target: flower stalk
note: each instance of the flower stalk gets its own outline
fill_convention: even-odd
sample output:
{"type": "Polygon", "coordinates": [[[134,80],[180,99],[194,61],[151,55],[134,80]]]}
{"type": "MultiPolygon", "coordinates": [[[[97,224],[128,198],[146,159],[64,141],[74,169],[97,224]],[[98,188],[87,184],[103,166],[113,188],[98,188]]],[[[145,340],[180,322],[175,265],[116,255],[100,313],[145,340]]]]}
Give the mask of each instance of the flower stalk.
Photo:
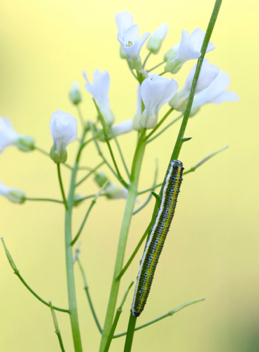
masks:
{"type": "Polygon", "coordinates": [[[141,168],[143,158],[146,144],[145,139],[146,129],[144,128],[141,133],[139,138],[138,143],[133,160],[131,174],[131,181],[128,192],[128,196],[125,208],[121,229],[119,240],[116,260],[110,295],[103,332],[100,348],[100,352],[103,352],[111,329],[113,321],[116,305],[120,282],[117,278],[123,268],[123,264],[127,240],[130,225],[133,214],[133,211],[138,190],[138,184],[141,168]]]}

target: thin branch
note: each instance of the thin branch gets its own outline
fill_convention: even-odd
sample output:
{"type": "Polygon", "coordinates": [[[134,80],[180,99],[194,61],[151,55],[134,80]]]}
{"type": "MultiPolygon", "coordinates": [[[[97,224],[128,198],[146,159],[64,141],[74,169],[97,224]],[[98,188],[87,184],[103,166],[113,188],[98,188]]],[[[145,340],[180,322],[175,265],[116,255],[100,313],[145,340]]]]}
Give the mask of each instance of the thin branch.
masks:
{"type": "MultiPolygon", "coordinates": [[[[145,202],[138,208],[133,212],[133,215],[137,214],[140,211],[148,204],[152,197],[152,193],[151,191],[145,202]]],[[[153,184],[152,188],[153,187],[156,185],[158,172],[158,168],[157,161],[156,162],[156,166],[154,178],[153,184]]]]}
{"type": "Polygon", "coordinates": [[[149,52],[144,61],[142,67],[144,69],[147,61],[148,59],[152,53],[150,52],[149,52]]]}
{"type": "Polygon", "coordinates": [[[135,257],[137,253],[145,239],[151,231],[151,227],[156,217],[158,208],[160,204],[160,198],[156,198],[156,202],[154,207],[151,220],[149,224],[141,238],[131,256],[128,261],[119,274],[116,278],[116,280],[120,280],[120,279],[124,274],[128,268],[135,257]]]}
{"type": "Polygon", "coordinates": [[[91,121],[88,121],[88,124],[91,130],[94,140],[94,141],[97,151],[99,155],[103,160],[108,167],[114,175],[118,180],[121,184],[121,181],[114,169],[112,167],[104,156],[101,150],[95,135],[95,132],[94,127],[91,121]]]}
{"type": "Polygon", "coordinates": [[[124,180],[120,172],[114,156],[109,140],[108,134],[107,131],[107,127],[103,116],[94,98],[93,97],[93,101],[95,105],[96,109],[98,113],[99,118],[101,122],[103,129],[105,141],[108,147],[113,163],[120,181],[127,190],[129,187],[128,183],[124,180]]]}
{"type": "Polygon", "coordinates": [[[43,201],[52,202],[64,204],[64,202],[63,201],[49,198],[32,198],[26,197],[25,200],[32,201],[43,201]]]}
{"type": "Polygon", "coordinates": [[[94,173],[96,173],[94,172],[106,162],[103,161],[99,164],[93,169],[85,176],[78,182],[76,183],[76,187],[78,186],[83,182],[94,173]]]}
{"type": "Polygon", "coordinates": [[[194,76],[192,83],[191,89],[186,109],[184,113],[184,117],[180,129],[174,149],[170,161],[178,159],[182,146],[184,142],[184,135],[187,125],[190,114],[196,88],[203,61],[205,56],[206,52],[216,21],[220,8],[222,0],[216,0],[214,8],[209,22],[203,42],[201,49],[201,54],[198,60],[194,76]]]}
{"type": "Polygon", "coordinates": [[[113,138],[115,142],[121,158],[124,168],[129,179],[130,179],[130,174],[126,163],[121,149],[118,141],[117,138],[112,129],[111,130],[111,131],[113,138]]]}
{"type": "Polygon", "coordinates": [[[139,195],[146,193],[150,191],[152,191],[157,188],[161,186],[162,186],[163,182],[160,183],[145,190],[138,192],[138,196],[139,195]]]}
{"type": "Polygon", "coordinates": [[[164,61],[162,62],[157,65],[153,67],[147,71],[148,73],[152,71],[158,67],[164,64],[166,62],[164,61]]]}
{"type": "Polygon", "coordinates": [[[108,352],[109,348],[113,338],[114,333],[116,329],[120,316],[121,315],[123,306],[126,300],[128,294],[130,290],[134,283],[134,281],[132,281],[125,293],[123,297],[122,301],[116,312],[116,313],[107,341],[103,352],[108,352]]]}
{"type": "Polygon", "coordinates": [[[200,161],[199,163],[192,167],[188,170],[183,173],[183,175],[185,175],[189,173],[193,172],[200,166],[214,156],[227,149],[228,148],[230,147],[228,145],[224,147],[215,152],[212,153],[200,161]]]}
{"type": "Polygon", "coordinates": [[[62,180],[60,168],[60,163],[57,164],[58,178],[60,187],[63,200],[66,210],[68,210],[67,200],[65,194],[62,180]]]}
{"type": "MultiPolygon", "coordinates": [[[[159,321],[167,317],[172,316],[179,311],[184,308],[191,305],[205,300],[205,298],[200,298],[202,299],[195,300],[188,302],[185,303],[179,306],[173,310],[163,315],[158,318],[151,321],[136,328],[135,331],[139,330],[159,321]]],[[[114,336],[113,338],[117,338],[123,336],[127,334],[127,332],[125,332],[114,336]]]]}
{"type": "Polygon", "coordinates": [[[85,128],[85,123],[81,109],[79,105],[80,104],[76,104],[76,106],[80,120],[82,125],[83,129],[85,128]]]}
{"type": "Polygon", "coordinates": [[[55,328],[55,332],[57,335],[60,347],[62,352],[66,352],[65,351],[61,335],[59,328],[58,323],[55,312],[52,305],[51,301],[49,301],[49,303],[50,307],[53,320],[53,321],[55,328]]]}
{"type": "MultiPolygon", "coordinates": [[[[5,244],[4,239],[2,236],[1,238],[4,248],[9,263],[14,271],[14,272],[27,289],[40,301],[47,306],[50,307],[49,303],[44,300],[32,290],[28,284],[25,281],[20,274],[9,252],[5,244]]],[[[70,313],[70,311],[66,309],[59,308],[55,306],[53,306],[53,309],[63,312],[70,313]]]]}
{"type": "Polygon", "coordinates": [[[163,117],[158,123],[155,127],[146,137],[146,141],[152,136],[163,123],[166,119],[171,113],[174,109],[172,106],[163,117]]]}
{"type": "Polygon", "coordinates": [[[76,236],[75,237],[71,242],[71,246],[73,246],[78,239],[82,231],[86,221],[89,215],[91,210],[96,202],[102,191],[106,188],[109,183],[108,179],[96,194],[89,207],[84,218],[76,236]]]}
{"type": "Polygon", "coordinates": [[[98,329],[101,334],[103,330],[102,329],[98,319],[93,305],[89,291],[89,287],[88,287],[85,275],[83,268],[79,259],[79,257],[77,257],[77,260],[80,270],[83,280],[84,284],[84,289],[86,293],[87,297],[90,307],[91,311],[98,329]]]}

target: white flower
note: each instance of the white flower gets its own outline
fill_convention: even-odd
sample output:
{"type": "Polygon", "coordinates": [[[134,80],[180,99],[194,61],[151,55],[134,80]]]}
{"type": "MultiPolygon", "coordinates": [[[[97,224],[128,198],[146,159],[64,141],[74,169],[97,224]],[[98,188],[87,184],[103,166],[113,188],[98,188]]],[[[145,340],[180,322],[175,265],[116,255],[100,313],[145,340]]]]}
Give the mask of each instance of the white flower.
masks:
{"type": "Polygon", "coordinates": [[[0,117],[0,153],[7,147],[11,145],[13,145],[19,148],[20,150],[25,151],[29,151],[34,149],[34,145],[35,141],[34,138],[27,136],[22,135],[17,133],[13,128],[9,119],[0,117]]]}
{"type": "Polygon", "coordinates": [[[86,81],[85,87],[90,94],[92,94],[93,98],[97,101],[99,108],[107,125],[112,125],[115,119],[113,114],[109,106],[109,100],[108,96],[110,81],[109,73],[105,70],[103,74],[99,69],[94,70],[93,78],[94,76],[92,85],[88,80],[85,70],[83,73],[84,77],[86,81]]]}
{"type": "Polygon", "coordinates": [[[239,99],[238,95],[231,91],[226,90],[230,83],[230,77],[227,73],[220,71],[216,78],[212,82],[208,87],[196,95],[194,99],[192,107],[190,117],[196,114],[202,105],[210,103],[219,104],[225,101],[238,101],[239,99]]]}
{"type": "Polygon", "coordinates": [[[168,27],[167,23],[163,23],[158,29],[156,29],[149,39],[147,43],[147,48],[151,53],[156,54],[158,53],[161,47],[162,43],[166,36],[168,31],[168,27]]]}
{"type": "Polygon", "coordinates": [[[6,197],[11,201],[17,203],[22,203],[25,201],[26,197],[25,193],[21,190],[14,188],[10,188],[6,186],[1,182],[0,183],[0,195],[2,195],[6,197]]]}
{"type": "Polygon", "coordinates": [[[124,32],[134,24],[133,19],[133,15],[131,14],[127,11],[122,11],[124,12],[120,12],[115,15],[116,24],[117,24],[118,34],[121,38],[122,37],[124,36],[124,32]]]}
{"type": "Polygon", "coordinates": [[[147,32],[139,38],[139,29],[137,25],[133,23],[133,18],[128,12],[124,11],[116,14],[116,19],[118,30],[117,38],[122,46],[123,50],[127,55],[128,62],[131,69],[136,69],[137,71],[141,70],[142,66],[141,60],[139,54],[142,47],[150,34],[147,32]]]}
{"type": "MultiPolygon", "coordinates": [[[[199,28],[198,28],[193,31],[191,36],[188,31],[182,31],[182,35],[180,43],[179,43],[172,48],[165,54],[164,59],[167,63],[165,67],[165,71],[173,73],[177,73],[182,66],[186,61],[199,58],[201,54],[200,50],[205,36],[204,32],[199,28]]],[[[210,41],[209,43],[206,52],[212,51],[215,47],[210,41]]]]}
{"type": "Polygon", "coordinates": [[[68,113],[64,113],[62,110],[57,110],[52,114],[50,122],[50,130],[53,141],[53,145],[50,152],[50,156],[55,163],[65,163],[67,158],[67,154],[66,147],[77,138],[77,119],[68,113]]]}
{"type": "Polygon", "coordinates": [[[115,136],[116,136],[130,132],[133,130],[133,120],[131,119],[124,121],[112,127],[112,130],[115,136]]]}
{"type": "MultiPolygon", "coordinates": [[[[150,74],[148,78],[144,80],[140,88],[140,94],[144,104],[145,108],[139,119],[139,123],[140,127],[144,127],[148,129],[152,129],[156,126],[158,118],[158,114],[161,107],[171,99],[175,94],[178,88],[178,84],[173,78],[170,80],[165,77],[157,75],[150,74]]],[[[138,124],[135,122],[134,127],[138,124]]],[[[138,112],[138,116],[140,115],[138,112]]]]}
{"type": "MultiPolygon", "coordinates": [[[[184,86],[180,92],[179,92],[170,100],[169,105],[178,111],[184,111],[186,107],[190,92],[197,64],[191,70],[187,78],[184,86]]],[[[196,87],[195,94],[199,93],[210,85],[212,81],[216,78],[219,73],[219,67],[209,64],[208,58],[204,58],[198,81],[196,87]]]]}
{"type": "Polygon", "coordinates": [[[71,101],[74,105],[76,105],[80,103],[82,99],[81,94],[79,88],[79,84],[76,82],[75,81],[72,85],[71,89],[69,93],[69,97],[71,101]]]}

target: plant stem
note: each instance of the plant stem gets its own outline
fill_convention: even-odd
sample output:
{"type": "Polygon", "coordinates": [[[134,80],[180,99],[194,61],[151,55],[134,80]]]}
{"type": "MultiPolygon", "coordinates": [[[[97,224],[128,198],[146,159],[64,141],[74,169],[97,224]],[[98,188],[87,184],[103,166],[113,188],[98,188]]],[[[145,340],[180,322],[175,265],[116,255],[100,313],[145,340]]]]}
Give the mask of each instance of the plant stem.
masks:
{"type": "Polygon", "coordinates": [[[76,106],[80,120],[82,125],[83,129],[85,128],[85,124],[81,109],[79,106],[79,104],[76,105],[76,106]]]}
{"type": "Polygon", "coordinates": [[[142,162],[144,154],[146,144],[144,140],[146,131],[144,128],[139,138],[137,146],[133,160],[131,174],[131,181],[130,186],[128,192],[128,196],[124,213],[119,240],[116,260],[112,284],[108,306],[106,316],[103,332],[100,348],[100,352],[103,352],[111,329],[116,305],[117,298],[120,282],[117,278],[122,269],[124,258],[128,234],[132,216],[136,198],[137,194],[138,184],[142,162]]]}
{"type": "Polygon", "coordinates": [[[88,287],[85,275],[84,270],[78,257],[77,256],[77,261],[80,269],[84,284],[84,289],[86,293],[87,297],[90,307],[91,311],[98,329],[101,334],[102,334],[102,329],[96,314],[91,298],[89,291],[89,287],[88,287]]]}
{"type": "Polygon", "coordinates": [[[214,8],[208,25],[202,46],[201,51],[201,55],[198,60],[196,68],[189,97],[186,109],[184,115],[180,130],[178,136],[172,155],[171,160],[178,159],[182,145],[184,142],[184,134],[188,121],[194,97],[195,91],[197,84],[203,61],[210,39],[213,30],[215,25],[222,1],[223,0],[216,0],[214,8]]]}
{"type": "Polygon", "coordinates": [[[97,193],[94,198],[91,202],[91,203],[88,209],[80,227],[78,232],[74,239],[71,242],[71,246],[73,246],[78,239],[82,231],[86,221],[89,215],[91,210],[96,202],[96,201],[100,195],[103,190],[108,186],[109,182],[108,180],[107,180],[97,193]]]}
{"type": "Polygon", "coordinates": [[[147,71],[148,73],[152,71],[156,68],[160,66],[166,62],[164,61],[160,63],[147,71]]]}
{"type": "Polygon", "coordinates": [[[58,323],[55,312],[52,305],[51,300],[49,303],[51,309],[51,313],[52,315],[53,321],[55,328],[55,332],[57,335],[60,346],[62,352],[66,352],[65,351],[61,335],[59,328],[58,323]]]}
{"type": "Polygon", "coordinates": [[[129,187],[128,183],[124,180],[120,172],[115,158],[110,144],[108,135],[106,123],[95,100],[93,97],[93,101],[94,103],[99,116],[99,118],[103,127],[104,137],[105,137],[105,141],[107,145],[116,171],[121,183],[122,183],[124,187],[128,189],[129,187]]]}
{"type": "Polygon", "coordinates": [[[95,173],[96,170],[104,164],[104,161],[103,161],[99,164],[93,169],[85,176],[78,182],[77,181],[76,187],[78,186],[83,182],[94,173],[95,173]]]}
{"type": "Polygon", "coordinates": [[[230,147],[228,145],[224,147],[217,151],[212,153],[203,159],[198,163],[194,166],[192,167],[188,170],[183,173],[183,175],[185,175],[189,173],[193,172],[204,163],[214,156],[223,151],[227,149],[228,148],[230,147]]]}
{"type": "MultiPolygon", "coordinates": [[[[44,304],[50,307],[49,303],[48,303],[41,298],[40,296],[35,293],[25,281],[20,274],[12,258],[10,253],[7,248],[3,237],[1,237],[1,239],[6,255],[10,265],[14,271],[14,272],[27,289],[40,301],[44,304]]],[[[70,313],[69,310],[60,308],[53,306],[54,309],[63,312],[70,313]]]]}
{"type": "Polygon", "coordinates": [[[148,140],[157,130],[163,123],[166,119],[171,113],[174,109],[175,108],[171,107],[159,122],[151,132],[146,136],[146,140],[148,140]]]}
{"type": "MultiPolygon", "coordinates": [[[[148,326],[157,322],[165,318],[173,315],[182,309],[193,304],[200,302],[205,300],[205,298],[200,298],[202,299],[195,300],[188,302],[185,303],[179,306],[173,310],[151,321],[136,328],[135,327],[135,331],[137,331],[148,326]]],[[[112,338],[117,338],[123,336],[124,336],[128,333],[127,332],[123,332],[123,333],[116,335],[112,338]]]]}
{"type": "Polygon", "coordinates": [[[58,178],[60,187],[63,200],[66,210],[68,210],[68,207],[66,198],[63,185],[61,174],[60,167],[60,163],[57,164],[58,178]]]}
{"type": "Polygon", "coordinates": [[[148,59],[152,53],[150,52],[149,52],[144,61],[142,67],[144,69],[147,61],[148,59]]]}
{"type": "MultiPolygon", "coordinates": [[[[137,214],[140,211],[148,204],[152,197],[152,193],[151,191],[145,202],[138,208],[133,212],[133,215],[137,214]]],[[[155,186],[157,181],[158,170],[157,159],[156,162],[156,166],[154,178],[153,184],[153,188],[155,186]]]]}
{"type": "Polygon", "coordinates": [[[134,316],[131,311],[130,316],[129,322],[128,324],[127,335],[124,348],[124,352],[130,352],[132,347],[133,340],[135,329],[137,317],[134,316]]]}
{"type": "Polygon", "coordinates": [[[76,182],[76,176],[82,147],[86,133],[87,129],[84,129],[81,141],[79,148],[74,166],[72,170],[69,194],[67,204],[68,204],[68,208],[65,215],[65,242],[66,262],[67,284],[68,296],[70,315],[70,319],[73,338],[75,352],[83,352],[82,347],[79,326],[76,298],[75,285],[73,263],[73,256],[71,243],[72,239],[72,211],[74,203],[74,194],[76,182]]]}
{"type": "Polygon", "coordinates": [[[26,197],[25,200],[32,201],[45,201],[59,203],[63,204],[64,203],[63,201],[49,198],[32,198],[26,197]]]}
{"type": "Polygon", "coordinates": [[[120,316],[122,312],[122,308],[126,300],[128,294],[130,290],[134,283],[134,281],[132,281],[126,292],[123,297],[122,301],[116,312],[116,313],[108,339],[105,347],[104,352],[108,352],[109,348],[113,338],[114,333],[116,329],[120,316]]]}

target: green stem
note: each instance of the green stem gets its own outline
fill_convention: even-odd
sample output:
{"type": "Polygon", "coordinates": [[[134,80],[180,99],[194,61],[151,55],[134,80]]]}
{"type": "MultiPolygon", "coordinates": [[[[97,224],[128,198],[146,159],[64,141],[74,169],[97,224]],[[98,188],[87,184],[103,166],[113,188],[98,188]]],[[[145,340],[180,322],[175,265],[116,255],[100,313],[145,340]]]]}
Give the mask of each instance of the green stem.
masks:
{"type": "Polygon", "coordinates": [[[204,163],[214,156],[227,149],[228,148],[230,147],[228,145],[224,147],[217,151],[212,153],[203,159],[197,164],[188,170],[183,173],[183,175],[185,175],[189,173],[193,172],[204,163]]]}
{"type": "Polygon", "coordinates": [[[52,305],[51,300],[49,303],[51,309],[51,313],[52,315],[53,321],[55,328],[55,332],[57,335],[60,347],[62,352],[66,352],[65,351],[61,335],[59,328],[58,323],[55,312],[52,305]]]}
{"type": "Polygon", "coordinates": [[[160,203],[160,198],[156,198],[156,200],[155,207],[154,207],[151,220],[148,226],[145,231],[136,247],[131,256],[117,277],[117,280],[119,280],[124,274],[128,268],[135,257],[137,253],[145,239],[150,233],[151,232],[150,230],[154,221],[155,221],[156,216],[160,203]]]}
{"type": "Polygon", "coordinates": [[[112,128],[111,130],[113,137],[113,138],[115,142],[120,155],[124,168],[129,179],[130,179],[130,174],[126,163],[124,157],[119,143],[117,139],[117,138],[113,132],[112,128]]]}
{"type": "Polygon", "coordinates": [[[49,198],[30,198],[26,197],[25,200],[32,201],[45,201],[59,203],[64,204],[64,202],[63,201],[49,198]]]}
{"type": "Polygon", "coordinates": [[[137,193],[139,194],[137,195],[140,195],[146,193],[150,191],[152,191],[157,188],[161,186],[162,186],[163,182],[160,183],[147,189],[137,193]]]}
{"type": "Polygon", "coordinates": [[[120,172],[115,158],[109,141],[108,133],[106,123],[95,100],[93,97],[93,101],[95,105],[99,117],[102,125],[105,139],[107,145],[116,171],[121,183],[122,183],[124,187],[128,189],[129,187],[128,183],[124,180],[120,172]]]}
{"type": "Polygon", "coordinates": [[[146,140],[148,140],[157,130],[163,123],[166,119],[171,113],[174,109],[175,108],[171,107],[159,122],[151,132],[146,136],[146,140]]]}
{"type": "MultiPolygon", "coordinates": [[[[195,300],[188,302],[185,303],[179,306],[173,310],[151,321],[136,328],[135,331],[137,331],[148,326],[157,322],[165,318],[173,315],[182,309],[193,304],[200,302],[205,300],[205,298],[200,298],[202,299],[195,300]]],[[[124,336],[128,333],[127,332],[123,332],[123,333],[116,335],[112,338],[117,338],[123,336],[124,336]]]]}
{"type": "Polygon", "coordinates": [[[202,65],[206,52],[209,43],[216,21],[220,8],[222,0],[216,0],[214,8],[208,25],[202,46],[201,51],[201,55],[198,60],[196,68],[189,97],[186,109],[184,113],[184,116],[174,149],[172,155],[171,160],[178,159],[181,149],[182,145],[185,141],[183,137],[186,129],[191,109],[198,80],[202,65]]]}
{"type": "MultiPolygon", "coordinates": [[[[20,274],[19,271],[16,266],[5,244],[4,239],[2,236],[1,239],[6,255],[10,265],[14,271],[14,272],[27,289],[40,301],[44,304],[50,307],[50,305],[34,292],[30,287],[25,281],[20,274]]],[[[53,306],[54,309],[63,312],[70,313],[70,311],[65,309],[60,308],[53,306]]]]}
{"type": "Polygon", "coordinates": [[[167,71],[163,71],[163,72],[158,75],[161,76],[162,76],[167,73],[167,71]]]}
{"type": "Polygon", "coordinates": [[[96,148],[99,155],[103,160],[110,170],[118,180],[123,186],[123,184],[115,171],[108,162],[106,158],[104,156],[101,150],[95,135],[95,132],[93,124],[89,121],[88,120],[88,124],[91,130],[93,137],[96,148]]]}
{"type": "Polygon", "coordinates": [[[72,239],[72,213],[74,202],[74,196],[76,181],[76,176],[81,153],[84,140],[87,130],[84,129],[76,159],[72,172],[71,176],[70,187],[68,198],[68,208],[65,215],[65,242],[66,262],[67,284],[68,296],[70,315],[70,319],[73,338],[75,352],[82,352],[82,347],[79,326],[76,298],[75,285],[73,265],[73,256],[71,243],[72,239]]]}
{"type": "Polygon", "coordinates": [[[147,144],[154,140],[155,139],[160,135],[172,125],[180,119],[183,115],[182,113],[181,115],[176,118],[172,121],[158,133],[152,138],[150,139],[148,139],[147,144]]]}
{"type": "Polygon", "coordinates": [[[103,161],[99,164],[93,169],[85,176],[78,182],[77,181],[76,187],[78,186],[88,178],[94,173],[95,173],[96,170],[104,164],[104,161],[103,161]]]}
{"type": "MultiPolygon", "coordinates": [[[[133,212],[133,215],[137,214],[140,211],[149,203],[152,197],[152,193],[151,191],[145,202],[138,208],[133,212]]],[[[153,184],[153,188],[156,185],[158,172],[158,168],[157,161],[156,162],[156,166],[154,179],[153,184]]]]}
{"type": "Polygon", "coordinates": [[[147,71],[148,73],[152,71],[158,67],[164,64],[166,62],[164,61],[162,62],[157,65],[153,67],[147,71]]]}
{"type": "Polygon", "coordinates": [[[121,271],[117,277],[117,280],[119,280],[124,274],[128,268],[135,257],[142,244],[147,236],[149,232],[150,228],[150,223],[149,225],[139,241],[136,247],[131,256],[121,271]]]}
{"type": "Polygon", "coordinates": [[[133,286],[134,282],[135,281],[132,281],[125,294],[120,305],[117,310],[116,313],[113,323],[106,345],[104,349],[104,352],[108,352],[111,343],[114,335],[114,333],[116,329],[120,316],[121,315],[123,306],[125,302],[130,289],[133,286]]]}
{"type": "Polygon", "coordinates": [[[85,124],[81,109],[78,103],[76,106],[80,120],[82,125],[83,129],[85,128],[85,124]]]}
{"type": "Polygon", "coordinates": [[[63,184],[61,174],[60,167],[60,163],[57,164],[58,178],[60,187],[63,200],[66,210],[68,210],[67,200],[66,200],[63,184]]]}
{"type": "Polygon", "coordinates": [[[77,261],[80,269],[84,284],[84,289],[86,293],[87,297],[90,307],[91,311],[98,329],[101,334],[102,334],[102,329],[96,314],[91,298],[89,291],[89,287],[88,287],[84,271],[80,261],[78,257],[77,256],[77,261]]]}
{"type": "Polygon", "coordinates": [[[124,348],[124,352],[130,352],[132,347],[133,340],[135,329],[137,318],[131,312],[130,314],[130,318],[129,320],[127,334],[124,348]]]}
{"type": "Polygon", "coordinates": [[[118,246],[117,254],[112,284],[108,306],[106,316],[100,348],[100,352],[103,352],[111,329],[116,305],[117,298],[120,282],[117,278],[122,269],[124,258],[128,234],[132,216],[136,198],[139,178],[143,158],[145,149],[145,143],[144,139],[145,137],[146,129],[143,129],[139,138],[137,146],[133,160],[131,174],[131,182],[128,193],[128,196],[124,213],[118,246]]]}
{"type": "Polygon", "coordinates": [[[82,231],[86,221],[89,215],[91,210],[96,202],[96,201],[100,195],[103,190],[108,186],[109,182],[108,180],[107,180],[97,193],[94,198],[91,202],[91,203],[88,209],[80,227],[78,232],[74,239],[71,242],[71,246],[73,246],[78,239],[82,231]]]}
{"type": "Polygon", "coordinates": [[[152,53],[150,52],[149,52],[144,61],[142,67],[144,69],[148,59],[152,53]]]}

